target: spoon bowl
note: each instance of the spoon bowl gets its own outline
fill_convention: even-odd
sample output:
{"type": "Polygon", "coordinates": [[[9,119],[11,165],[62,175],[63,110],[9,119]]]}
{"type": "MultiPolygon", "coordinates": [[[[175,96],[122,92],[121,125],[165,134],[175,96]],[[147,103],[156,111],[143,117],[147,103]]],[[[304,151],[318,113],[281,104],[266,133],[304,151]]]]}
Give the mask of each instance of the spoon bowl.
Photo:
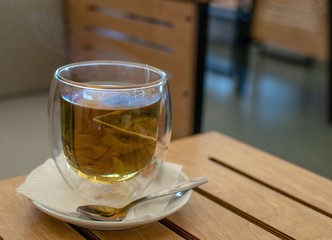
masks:
{"type": "Polygon", "coordinates": [[[134,206],[143,202],[157,198],[163,197],[169,195],[174,194],[178,197],[184,196],[182,195],[189,190],[205,183],[208,181],[208,177],[197,177],[199,178],[192,179],[181,183],[175,186],[168,188],[156,193],[153,193],[137,199],[121,208],[114,208],[109,206],[99,205],[85,205],[77,207],[77,211],[81,213],[90,218],[101,221],[120,221],[124,220],[129,210],[134,206]]]}

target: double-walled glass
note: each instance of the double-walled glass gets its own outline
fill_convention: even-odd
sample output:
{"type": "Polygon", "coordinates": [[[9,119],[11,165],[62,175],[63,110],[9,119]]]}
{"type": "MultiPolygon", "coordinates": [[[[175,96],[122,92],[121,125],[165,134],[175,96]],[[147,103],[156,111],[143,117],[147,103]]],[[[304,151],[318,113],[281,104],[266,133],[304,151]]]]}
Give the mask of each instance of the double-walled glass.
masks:
{"type": "Polygon", "coordinates": [[[165,157],[170,140],[171,130],[171,108],[166,73],[151,66],[128,62],[106,61],[91,61],[71,64],[61,67],[55,72],[49,96],[49,111],[50,139],[53,157],[57,167],[65,180],[71,187],[90,199],[115,203],[128,202],[147,188],[158,173],[165,157]]]}

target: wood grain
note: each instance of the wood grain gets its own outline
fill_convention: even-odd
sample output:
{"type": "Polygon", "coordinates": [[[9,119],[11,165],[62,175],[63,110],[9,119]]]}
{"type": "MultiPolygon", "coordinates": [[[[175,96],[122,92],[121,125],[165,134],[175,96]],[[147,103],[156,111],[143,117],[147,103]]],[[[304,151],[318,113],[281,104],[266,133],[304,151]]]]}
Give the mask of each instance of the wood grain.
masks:
{"type": "Polygon", "coordinates": [[[34,207],[29,200],[16,194],[16,189],[23,181],[25,177],[19,177],[11,179],[0,181],[0,210],[1,214],[0,225],[0,235],[3,239],[8,240],[24,239],[27,240],[34,239],[32,240],[41,239],[85,239],[64,222],[59,221],[46,215],[34,207]]]}
{"type": "Polygon", "coordinates": [[[319,213],[256,182],[229,169],[215,164],[207,159],[212,153],[230,164],[234,163],[240,169],[244,172],[249,172],[253,175],[272,185],[277,184],[286,191],[294,192],[298,193],[300,198],[304,198],[308,201],[313,201],[319,206],[329,209],[331,208],[330,194],[331,182],[323,178],[278,159],[277,158],[232,139],[217,133],[208,133],[187,138],[182,141],[174,141],[171,146],[167,159],[184,165],[184,172],[193,177],[200,175],[207,175],[210,179],[209,183],[202,186],[203,190],[211,194],[259,220],[288,235],[296,239],[329,239],[332,235],[332,219],[319,213]]]}
{"type": "Polygon", "coordinates": [[[186,206],[177,213],[170,216],[167,219],[176,224],[180,227],[187,231],[189,231],[199,239],[213,239],[217,240],[222,239],[244,239],[248,240],[253,239],[279,239],[279,238],[259,227],[236,215],[224,208],[195,192],[192,195],[186,206]]]}
{"type": "Polygon", "coordinates": [[[97,236],[102,239],[117,240],[133,240],[140,239],[144,240],[145,239],[168,240],[168,239],[173,240],[183,239],[183,238],[179,236],[156,221],[155,223],[145,225],[131,229],[118,231],[103,231],[91,230],[91,232],[97,236]]]}
{"type": "Polygon", "coordinates": [[[200,135],[194,136],[179,143],[173,142],[177,145],[185,145],[191,149],[190,145],[194,145],[193,149],[199,148],[203,158],[214,157],[241,171],[250,175],[268,184],[284,191],[292,195],[324,210],[332,214],[332,181],[277,157],[232,138],[226,135],[215,132],[210,132],[200,135]],[[216,143],[211,145],[211,142],[216,143]]]}

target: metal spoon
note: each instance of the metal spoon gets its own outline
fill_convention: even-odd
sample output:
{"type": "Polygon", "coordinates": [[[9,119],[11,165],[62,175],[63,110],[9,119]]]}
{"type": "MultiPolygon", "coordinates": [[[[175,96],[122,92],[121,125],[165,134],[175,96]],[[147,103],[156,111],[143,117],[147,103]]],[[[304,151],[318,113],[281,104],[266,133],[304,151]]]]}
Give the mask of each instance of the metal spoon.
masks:
{"type": "MultiPolygon", "coordinates": [[[[177,185],[163,190],[159,192],[150,194],[143,197],[135,200],[132,202],[121,208],[115,208],[107,206],[99,205],[85,205],[77,207],[77,211],[84,214],[90,218],[97,220],[106,221],[122,221],[126,216],[129,209],[138,204],[149,200],[177,193],[183,193],[189,190],[207,182],[209,178],[205,177],[199,177],[197,178],[183,182],[177,185]]],[[[184,194],[178,194],[181,196],[184,194]]]]}

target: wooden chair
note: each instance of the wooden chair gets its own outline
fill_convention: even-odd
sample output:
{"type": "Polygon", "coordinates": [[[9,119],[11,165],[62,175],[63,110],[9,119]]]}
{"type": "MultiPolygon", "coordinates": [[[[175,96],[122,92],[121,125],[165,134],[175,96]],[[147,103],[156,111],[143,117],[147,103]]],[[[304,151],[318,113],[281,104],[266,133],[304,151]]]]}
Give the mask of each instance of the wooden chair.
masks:
{"type": "Polygon", "coordinates": [[[302,0],[298,1],[288,0],[255,0],[254,11],[252,18],[251,31],[251,38],[257,42],[267,44],[303,55],[323,60],[327,60],[329,58],[328,45],[328,16],[328,0],[302,0]]]}
{"type": "Polygon", "coordinates": [[[331,53],[332,49],[331,45],[332,5],[329,0],[303,0],[299,1],[287,0],[254,0],[254,12],[252,17],[251,30],[251,37],[253,41],[267,44],[287,50],[304,56],[329,62],[328,83],[328,120],[332,124],[332,68],[331,53]]]}
{"type": "Polygon", "coordinates": [[[199,83],[202,73],[197,73],[197,67],[202,67],[202,58],[198,58],[199,52],[199,37],[204,40],[204,36],[199,35],[199,23],[201,23],[200,7],[205,6],[205,1],[145,0],[67,0],[66,5],[66,12],[69,54],[68,61],[72,62],[76,61],[101,59],[133,61],[148,64],[168,72],[173,108],[173,138],[180,138],[194,133],[195,121],[199,121],[201,104],[199,83]]]}

